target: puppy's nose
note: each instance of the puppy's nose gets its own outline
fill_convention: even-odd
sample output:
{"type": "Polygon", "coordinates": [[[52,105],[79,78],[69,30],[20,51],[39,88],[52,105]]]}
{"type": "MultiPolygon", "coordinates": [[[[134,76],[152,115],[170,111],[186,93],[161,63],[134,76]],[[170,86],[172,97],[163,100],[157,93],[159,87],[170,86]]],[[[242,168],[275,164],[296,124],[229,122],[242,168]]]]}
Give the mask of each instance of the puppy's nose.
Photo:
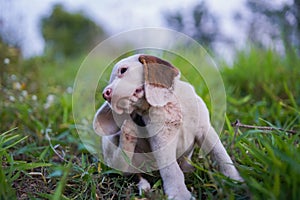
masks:
{"type": "Polygon", "coordinates": [[[112,97],[112,89],[110,88],[106,88],[103,92],[103,97],[106,101],[110,102],[112,97]]]}

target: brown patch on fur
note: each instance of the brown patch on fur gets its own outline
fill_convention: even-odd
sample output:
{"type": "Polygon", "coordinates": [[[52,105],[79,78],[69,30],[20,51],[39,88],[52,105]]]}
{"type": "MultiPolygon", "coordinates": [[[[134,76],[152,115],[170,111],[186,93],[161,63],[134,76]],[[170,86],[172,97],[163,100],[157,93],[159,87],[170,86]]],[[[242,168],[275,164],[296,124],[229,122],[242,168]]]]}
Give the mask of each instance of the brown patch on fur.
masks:
{"type": "Polygon", "coordinates": [[[181,126],[182,122],[182,112],[179,104],[175,102],[169,102],[164,106],[165,116],[165,125],[178,128],[181,126]]]}

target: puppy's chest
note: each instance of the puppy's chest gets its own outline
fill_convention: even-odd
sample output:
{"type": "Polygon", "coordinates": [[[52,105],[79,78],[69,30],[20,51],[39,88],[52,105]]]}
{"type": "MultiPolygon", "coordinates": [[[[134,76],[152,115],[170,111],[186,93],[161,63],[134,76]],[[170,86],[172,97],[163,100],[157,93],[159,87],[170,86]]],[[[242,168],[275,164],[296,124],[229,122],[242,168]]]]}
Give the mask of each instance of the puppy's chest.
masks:
{"type": "Polygon", "coordinates": [[[138,125],[144,124],[144,126],[150,125],[148,126],[162,125],[168,127],[170,127],[179,128],[182,124],[183,119],[182,112],[180,105],[176,103],[170,102],[167,103],[167,104],[161,107],[153,107],[148,104],[147,103],[148,108],[146,110],[144,109],[138,109],[134,112],[133,113],[134,118],[133,119],[136,123],[138,125]]]}

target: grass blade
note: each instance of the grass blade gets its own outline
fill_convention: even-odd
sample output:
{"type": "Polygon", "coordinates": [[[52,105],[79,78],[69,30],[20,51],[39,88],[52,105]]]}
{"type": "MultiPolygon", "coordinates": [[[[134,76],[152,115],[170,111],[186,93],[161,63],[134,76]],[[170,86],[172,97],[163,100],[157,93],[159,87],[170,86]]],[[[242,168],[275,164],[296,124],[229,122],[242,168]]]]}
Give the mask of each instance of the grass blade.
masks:
{"type": "Polygon", "coordinates": [[[65,186],[67,182],[67,178],[69,173],[72,166],[72,162],[70,160],[69,162],[65,169],[64,168],[64,173],[57,187],[56,188],[55,192],[52,198],[52,200],[59,200],[63,197],[63,193],[65,186]]]}

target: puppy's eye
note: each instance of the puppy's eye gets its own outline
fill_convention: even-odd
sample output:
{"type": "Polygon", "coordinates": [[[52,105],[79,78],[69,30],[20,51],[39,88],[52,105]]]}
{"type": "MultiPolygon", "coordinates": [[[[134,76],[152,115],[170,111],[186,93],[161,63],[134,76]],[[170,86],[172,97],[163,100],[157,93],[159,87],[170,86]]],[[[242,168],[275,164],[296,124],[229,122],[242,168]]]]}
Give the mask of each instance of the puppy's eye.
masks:
{"type": "Polygon", "coordinates": [[[119,70],[119,74],[121,75],[125,73],[128,69],[128,67],[121,67],[119,70]]]}

